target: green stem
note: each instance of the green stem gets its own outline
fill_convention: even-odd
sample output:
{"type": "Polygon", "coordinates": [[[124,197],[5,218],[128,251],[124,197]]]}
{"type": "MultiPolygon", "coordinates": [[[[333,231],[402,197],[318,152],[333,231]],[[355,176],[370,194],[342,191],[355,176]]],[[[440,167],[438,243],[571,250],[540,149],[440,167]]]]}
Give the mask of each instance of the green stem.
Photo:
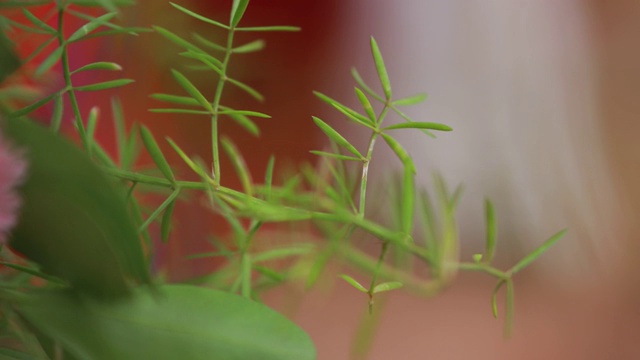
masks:
{"type": "Polygon", "coordinates": [[[369,141],[368,146],[366,157],[363,164],[360,188],[359,213],[359,217],[364,218],[366,205],[366,194],[368,182],[368,176],[369,166],[372,159],[373,152],[376,140],[380,133],[379,131],[379,127],[383,121],[388,111],[388,106],[385,104],[376,122],[378,127],[377,127],[375,132],[373,132],[369,141]]]}
{"type": "Polygon", "coordinates": [[[232,27],[228,33],[224,59],[223,59],[221,67],[221,73],[217,85],[212,105],[213,107],[213,114],[211,120],[211,133],[212,149],[213,163],[214,179],[217,184],[221,184],[220,160],[219,157],[218,120],[220,103],[225,84],[228,79],[226,71],[232,54],[234,33],[235,29],[232,27]]]}
{"type": "Polygon", "coordinates": [[[383,242],[381,252],[378,259],[375,271],[372,277],[368,293],[370,297],[373,297],[373,291],[377,282],[377,280],[381,271],[381,268],[387,253],[389,243],[387,242],[383,242]]]}
{"type": "Polygon", "coordinates": [[[64,79],[71,106],[73,110],[76,121],[76,126],[81,138],[83,146],[91,157],[91,149],[82,118],[81,112],[79,106],[72,83],[68,52],[68,45],[64,37],[64,23],[65,5],[59,4],[58,12],[57,39],[58,37],[59,46],[63,48],[61,59],[64,79]]]}

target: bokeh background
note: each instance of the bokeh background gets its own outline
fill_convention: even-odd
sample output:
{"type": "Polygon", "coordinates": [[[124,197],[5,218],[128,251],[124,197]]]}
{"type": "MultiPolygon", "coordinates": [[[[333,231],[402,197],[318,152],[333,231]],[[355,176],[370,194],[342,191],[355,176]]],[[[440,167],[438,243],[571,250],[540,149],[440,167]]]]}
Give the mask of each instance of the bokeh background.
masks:
{"type": "MultiPolygon", "coordinates": [[[[255,174],[263,173],[269,154],[276,154],[282,167],[314,160],[307,151],[323,147],[324,139],[314,127],[310,115],[316,115],[351,134],[357,145],[367,140],[311,94],[317,89],[349,105],[357,105],[349,70],[355,65],[370,82],[376,80],[368,46],[370,35],[376,36],[386,61],[396,95],[402,96],[427,91],[430,100],[407,111],[415,119],[448,123],[456,130],[434,140],[413,133],[404,139],[419,168],[420,182],[429,187],[433,171],[439,171],[451,184],[464,183],[466,190],[459,213],[464,257],[482,250],[484,234],[482,208],[485,195],[494,199],[500,228],[498,261],[505,269],[562,227],[570,229],[569,235],[516,280],[516,308],[514,332],[509,340],[502,339],[502,322],[492,318],[489,302],[494,280],[479,274],[461,274],[457,282],[438,298],[425,299],[398,292],[386,299],[368,359],[640,359],[637,341],[640,325],[637,234],[640,228],[640,145],[638,141],[640,97],[640,2],[633,0],[603,1],[595,0],[252,0],[243,21],[247,25],[281,24],[302,26],[302,33],[268,34],[265,52],[234,59],[232,72],[267,95],[265,104],[255,103],[240,92],[225,92],[225,103],[272,114],[273,119],[261,122],[262,138],[253,138],[232,124],[221,129],[236,141],[255,174]]],[[[168,69],[180,66],[176,48],[153,32],[135,37],[115,37],[75,50],[76,66],[98,59],[116,61],[124,66],[124,74],[137,82],[113,93],[122,99],[128,121],[140,121],[151,127],[157,137],[170,134],[189,154],[197,154],[209,161],[208,123],[198,118],[152,115],[146,109],[160,105],[147,96],[154,92],[179,93],[168,69]]],[[[268,303],[288,315],[310,333],[318,348],[320,359],[350,359],[354,352],[354,341],[361,320],[366,314],[367,299],[329,274],[317,289],[305,294],[294,286],[273,291],[265,296],[268,303]]],[[[170,280],[182,281],[216,268],[213,262],[185,260],[185,255],[210,250],[204,236],[216,226],[208,213],[198,206],[181,204],[174,239],[161,249],[162,269],[170,280]]],[[[125,10],[121,21],[137,26],[162,25],[184,35],[194,30],[207,35],[213,30],[174,11],[165,1],[139,0],[139,5],[125,10]]],[[[84,94],[81,101],[85,115],[93,105],[102,108],[101,141],[113,148],[108,97],[84,94]]],[[[230,1],[183,1],[179,3],[214,19],[228,16],[230,1]]],[[[391,154],[381,149],[372,166],[379,187],[395,165],[391,154]]],[[[55,88],[57,80],[40,80],[39,89],[55,88]]],[[[213,80],[202,77],[199,86],[213,80]]],[[[19,43],[24,52],[31,44],[19,43]]],[[[90,83],[102,78],[86,78],[90,83]]]]}

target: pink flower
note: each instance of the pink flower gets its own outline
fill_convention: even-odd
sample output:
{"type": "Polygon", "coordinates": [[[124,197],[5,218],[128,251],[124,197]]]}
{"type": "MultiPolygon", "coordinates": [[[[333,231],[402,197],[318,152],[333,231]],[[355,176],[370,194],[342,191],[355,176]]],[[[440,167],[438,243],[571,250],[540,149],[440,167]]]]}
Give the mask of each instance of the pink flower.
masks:
{"type": "Polygon", "coordinates": [[[18,212],[21,202],[19,195],[16,191],[16,187],[21,183],[26,173],[27,165],[20,153],[11,147],[0,131],[0,244],[4,244],[12,227],[16,224],[18,216],[18,212]]]}

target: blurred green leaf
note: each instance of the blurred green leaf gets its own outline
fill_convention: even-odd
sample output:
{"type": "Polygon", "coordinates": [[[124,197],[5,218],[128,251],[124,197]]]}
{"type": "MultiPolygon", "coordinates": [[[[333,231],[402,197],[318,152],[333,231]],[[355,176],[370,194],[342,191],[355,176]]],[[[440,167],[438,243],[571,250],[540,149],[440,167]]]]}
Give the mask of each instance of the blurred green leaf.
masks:
{"type": "Polygon", "coordinates": [[[369,118],[372,124],[376,124],[377,122],[377,118],[370,102],[367,97],[364,93],[363,91],[356,87],[355,90],[356,94],[358,98],[369,118]]]}
{"type": "Polygon", "coordinates": [[[253,32],[266,32],[275,31],[296,32],[301,30],[301,28],[300,27],[290,26],[261,26],[257,27],[239,27],[235,28],[236,31],[253,32]]]}
{"type": "Polygon", "coordinates": [[[214,112],[211,104],[197,88],[181,73],[176,70],[171,69],[172,73],[174,77],[181,86],[200,104],[203,108],[212,113],[214,112]]]}
{"type": "Polygon", "coordinates": [[[68,43],[72,43],[81,39],[98,28],[103,25],[111,19],[118,13],[115,12],[111,12],[93,19],[75,31],[67,40],[68,43]]]}
{"type": "Polygon", "coordinates": [[[85,71],[96,70],[118,71],[122,71],[122,67],[118,64],[113,62],[96,62],[81,67],[71,72],[72,75],[78,73],[85,71]]]}
{"type": "Polygon", "coordinates": [[[409,167],[415,174],[415,167],[411,158],[404,148],[393,138],[386,134],[382,133],[381,135],[389,146],[394,152],[399,159],[404,165],[405,167],[409,167]]]}
{"type": "Polygon", "coordinates": [[[253,182],[247,166],[245,161],[243,157],[240,153],[235,145],[229,138],[224,137],[222,140],[222,144],[229,157],[230,158],[246,194],[252,196],[254,191],[253,190],[253,182]]]}
{"type": "Polygon", "coordinates": [[[374,287],[373,292],[374,294],[382,292],[394,290],[402,287],[404,285],[400,282],[394,281],[392,282],[387,282],[379,284],[374,287]]]}
{"type": "Polygon", "coordinates": [[[163,203],[150,214],[144,222],[137,231],[142,232],[147,229],[150,224],[157,219],[160,214],[164,212],[166,213],[166,209],[171,206],[175,202],[181,191],[180,187],[176,187],[175,189],[163,203]]]}
{"type": "Polygon", "coordinates": [[[364,159],[361,153],[350,143],[346,139],[330,126],[326,123],[317,117],[312,117],[317,126],[333,141],[340,146],[344,147],[347,150],[359,158],[364,159]]]}
{"type": "Polygon", "coordinates": [[[193,106],[199,106],[200,104],[198,101],[191,97],[179,96],[174,95],[166,94],[155,93],[155,94],[150,95],[151,98],[162,101],[174,103],[182,105],[193,106]]]}
{"type": "Polygon", "coordinates": [[[341,274],[340,277],[346,281],[348,283],[358,290],[362,292],[367,293],[368,291],[366,288],[353,278],[345,274],[341,274]]]}
{"type": "Polygon", "coordinates": [[[349,161],[353,161],[362,162],[362,160],[363,159],[350,156],[339,154],[320,151],[312,150],[311,153],[319,156],[332,158],[349,161]]]}
{"type": "Polygon", "coordinates": [[[74,87],[75,90],[80,91],[97,91],[115,88],[127,85],[134,82],[134,80],[128,79],[116,79],[118,80],[113,80],[87,85],[74,87]]]}
{"type": "Polygon", "coordinates": [[[314,94],[323,101],[332,106],[349,118],[352,122],[353,121],[358,124],[363,125],[375,131],[375,122],[352,109],[325,95],[314,90],[314,94]]]}
{"type": "Polygon", "coordinates": [[[227,80],[244,91],[259,102],[263,102],[264,100],[264,96],[259,92],[248,85],[241,82],[237,80],[230,78],[227,80]]]}
{"type": "Polygon", "coordinates": [[[145,282],[149,282],[149,274],[136,229],[129,216],[124,200],[124,194],[115,190],[112,183],[83,152],[70,143],[38,125],[25,120],[11,120],[4,123],[4,132],[17,146],[25,148],[29,166],[29,176],[21,189],[23,200],[20,220],[12,234],[10,245],[20,253],[41,266],[42,271],[68,281],[78,290],[96,295],[111,296],[127,293],[129,279],[145,282]]]}
{"type": "Polygon", "coordinates": [[[395,100],[391,103],[396,106],[406,106],[415,105],[425,101],[427,99],[427,95],[423,93],[422,93],[409,97],[401,99],[395,100]]]}
{"type": "Polygon", "coordinates": [[[57,96],[60,94],[56,93],[55,93],[44,98],[26,107],[21,109],[14,112],[9,115],[10,118],[18,118],[28,114],[45,105],[57,96]]]}
{"type": "Polygon", "coordinates": [[[26,300],[19,304],[18,311],[33,326],[56,341],[73,356],[79,360],[87,359],[98,360],[132,360],[145,359],[164,360],[187,359],[191,360],[212,359],[310,360],[316,358],[314,346],[307,334],[285,317],[263,305],[226,292],[184,285],[167,285],[158,287],[156,292],[136,290],[131,298],[121,301],[104,301],[78,297],[61,291],[36,291],[28,294],[26,300]]]}
{"type": "Polygon", "coordinates": [[[171,168],[165,157],[154,138],[152,134],[146,126],[142,125],[140,127],[140,135],[144,144],[152,159],[158,168],[163,174],[167,180],[171,181],[172,183],[175,182],[175,177],[171,168]]]}
{"type": "MultiPolygon", "coordinates": [[[[221,111],[220,113],[228,116],[232,118],[235,122],[246,130],[252,135],[257,136],[260,134],[260,128],[246,115],[254,115],[254,112],[246,112],[234,110],[228,107],[220,106],[221,111]]],[[[255,112],[256,115],[260,115],[257,117],[271,117],[265,114],[255,112]]]]}
{"type": "Polygon", "coordinates": [[[187,9],[183,7],[172,2],[169,3],[173,6],[173,7],[186,14],[204,22],[220,27],[225,29],[229,29],[229,26],[226,25],[217,21],[210,19],[190,10],[187,9]]]}
{"type": "Polygon", "coordinates": [[[62,94],[56,94],[54,101],[54,107],[51,122],[51,130],[56,133],[59,131],[62,122],[64,111],[64,100],[62,94]]]}
{"type": "Polygon", "coordinates": [[[255,263],[265,261],[276,260],[288,257],[295,256],[304,255],[308,254],[313,251],[315,247],[311,244],[295,244],[288,247],[271,249],[258,254],[253,255],[253,262],[255,263]]]}
{"type": "Polygon", "coordinates": [[[237,47],[232,50],[233,53],[242,54],[250,53],[259,51],[265,48],[265,41],[261,39],[259,39],[237,47]]]}
{"type": "Polygon", "coordinates": [[[154,30],[166,38],[174,43],[187,49],[199,53],[205,53],[201,49],[170,31],[162,27],[158,26],[151,26],[154,30]]]}
{"type": "Polygon", "coordinates": [[[565,229],[555,234],[547,240],[539,247],[521,260],[509,270],[509,273],[513,274],[517,273],[526,267],[530,264],[545,252],[559,240],[565,235],[568,230],[565,229]]]}
{"type": "Polygon", "coordinates": [[[402,199],[400,207],[401,227],[401,231],[406,234],[411,235],[413,229],[415,205],[414,206],[415,198],[415,170],[412,162],[404,165],[404,170],[402,192],[402,199]]]}
{"type": "Polygon", "coordinates": [[[58,47],[50,53],[38,66],[35,71],[35,76],[41,76],[54,66],[58,62],[62,56],[64,49],[63,47],[58,47]]]}
{"type": "Polygon", "coordinates": [[[383,130],[406,129],[427,129],[443,131],[451,131],[453,129],[446,125],[438,123],[424,122],[409,122],[407,123],[400,123],[389,126],[384,128],[383,130]]]}
{"type": "Polygon", "coordinates": [[[22,12],[29,21],[34,25],[50,34],[57,34],[57,30],[52,27],[44,22],[34,15],[30,11],[23,7],[21,10],[22,12]]]}
{"type": "Polygon", "coordinates": [[[372,36],[371,38],[370,45],[375,64],[382,87],[385,94],[386,99],[389,100],[392,98],[392,93],[388,73],[384,63],[384,61],[376,41],[372,36]]]}
{"type": "Polygon", "coordinates": [[[166,140],[176,152],[191,169],[203,179],[209,178],[207,172],[198,165],[190,158],[183,151],[171,138],[167,137],[166,140]]]}

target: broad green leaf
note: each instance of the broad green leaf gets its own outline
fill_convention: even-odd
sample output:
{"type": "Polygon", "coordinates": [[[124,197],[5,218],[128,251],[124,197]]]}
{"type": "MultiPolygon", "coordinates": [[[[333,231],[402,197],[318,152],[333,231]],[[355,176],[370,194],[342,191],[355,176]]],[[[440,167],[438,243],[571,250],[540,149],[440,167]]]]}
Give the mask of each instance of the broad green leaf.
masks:
{"type": "Polygon", "coordinates": [[[363,91],[356,87],[355,90],[356,94],[358,98],[369,118],[372,124],[376,124],[377,122],[377,118],[370,102],[367,97],[364,93],[363,91]]]}
{"type": "Polygon", "coordinates": [[[261,39],[259,39],[237,47],[232,50],[233,53],[242,54],[250,53],[259,51],[265,48],[265,41],[261,39]]]}
{"type": "Polygon", "coordinates": [[[335,130],[330,126],[326,123],[317,117],[312,117],[317,126],[333,141],[340,146],[344,147],[348,151],[355,155],[360,159],[364,159],[364,158],[357,149],[335,130]]]}
{"type": "Polygon", "coordinates": [[[566,234],[567,230],[565,229],[555,234],[547,240],[539,247],[531,253],[521,260],[509,270],[509,273],[513,274],[517,273],[526,267],[545,252],[566,234]]]}
{"type": "Polygon", "coordinates": [[[321,151],[311,150],[313,151],[309,151],[314,154],[319,156],[332,158],[349,161],[353,161],[362,162],[362,158],[358,158],[340,154],[332,153],[321,151]]]}
{"type": "Polygon", "coordinates": [[[118,13],[111,12],[95,18],[75,31],[67,40],[68,44],[79,40],[95,30],[99,27],[103,25],[114,17],[118,13]]]}
{"type": "Polygon", "coordinates": [[[74,87],[75,90],[80,91],[97,91],[109,89],[124,86],[134,82],[134,80],[128,79],[119,79],[115,80],[112,80],[94,84],[74,87]]]}
{"type": "Polygon", "coordinates": [[[361,125],[363,125],[373,130],[375,130],[374,126],[375,122],[371,122],[371,120],[346,106],[331,98],[319,92],[315,91],[314,90],[314,94],[323,101],[327,103],[335,108],[346,116],[351,120],[361,125]]]}
{"type": "Polygon", "coordinates": [[[396,100],[391,103],[396,106],[406,106],[415,105],[425,101],[427,99],[427,95],[423,93],[422,93],[406,98],[396,100]]]}
{"type": "Polygon", "coordinates": [[[362,292],[367,293],[368,291],[366,288],[353,278],[345,274],[341,274],[340,277],[351,285],[355,288],[362,292]]]}
{"type": "Polygon", "coordinates": [[[446,125],[438,123],[424,122],[408,122],[406,123],[400,123],[389,126],[384,128],[383,130],[406,129],[426,129],[444,131],[452,131],[452,128],[446,125]]]}
{"type": "Polygon", "coordinates": [[[78,73],[85,71],[96,70],[118,71],[122,71],[122,67],[118,64],[113,62],[96,62],[81,67],[71,72],[72,75],[78,73]]]}
{"type": "Polygon", "coordinates": [[[59,61],[62,56],[64,49],[63,47],[58,47],[49,54],[40,64],[36,69],[35,74],[36,76],[40,76],[45,73],[49,70],[59,61]]]}
{"type": "Polygon", "coordinates": [[[406,151],[395,139],[390,136],[386,134],[382,133],[383,138],[401,161],[405,167],[409,167],[415,174],[415,167],[409,155],[406,151]]]}
{"type": "Polygon", "coordinates": [[[32,122],[17,120],[4,121],[4,133],[18,146],[24,149],[29,165],[28,177],[21,189],[23,200],[20,219],[12,234],[10,245],[33,262],[39,264],[42,271],[67,281],[79,291],[102,296],[117,296],[128,292],[130,280],[149,282],[149,273],[136,230],[127,210],[123,194],[114,188],[112,179],[108,178],[82,151],[69,142],[32,122]]]}
{"type": "Polygon", "coordinates": [[[194,12],[183,7],[172,2],[169,3],[173,6],[173,7],[186,14],[204,22],[220,27],[225,29],[229,29],[229,26],[214,20],[208,18],[194,12]]]}
{"type": "Polygon", "coordinates": [[[30,12],[30,11],[23,7],[21,9],[23,13],[28,20],[33,24],[39,28],[51,34],[57,34],[57,30],[52,27],[41,20],[30,12]]]}
{"type": "Polygon", "coordinates": [[[230,18],[230,24],[232,28],[235,28],[238,24],[242,18],[247,7],[249,2],[249,0],[233,0],[230,18]]]}
{"type": "Polygon", "coordinates": [[[404,285],[400,282],[395,281],[391,282],[387,282],[379,284],[374,287],[373,292],[374,294],[382,292],[394,290],[399,288],[403,286],[404,285]]]}
{"type": "Polygon", "coordinates": [[[136,290],[131,298],[111,302],[78,297],[61,291],[46,290],[29,293],[24,301],[18,305],[18,311],[34,327],[57,342],[77,360],[134,360],[143,359],[166,360],[187,359],[191,360],[228,359],[293,360],[311,360],[316,358],[315,349],[308,335],[284,316],[261,304],[225,292],[185,285],[165,285],[157,287],[157,291],[136,290]]]}
{"type": "Polygon", "coordinates": [[[211,104],[197,88],[182,74],[176,70],[171,69],[172,73],[174,77],[178,82],[194,99],[198,101],[200,105],[208,111],[212,113],[214,112],[211,104]]]}
{"type": "Polygon", "coordinates": [[[388,73],[385,66],[384,61],[376,41],[372,36],[370,41],[372,54],[374,59],[375,64],[382,87],[387,101],[392,98],[392,93],[388,73]]]}
{"type": "Polygon", "coordinates": [[[491,263],[494,257],[495,253],[497,238],[497,228],[494,207],[492,203],[489,199],[485,199],[485,208],[486,230],[486,236],[485,263],[491,263]]]}
{"type": "Polygon", "coordinates": [[[262,26],[258,27],[239,27],[235,28],[235,31],[256,32],[266,32],[275,31],[296,32],[301,30],[301,28],[300,27],[290,26],[262,26]]]}
{"type": "Polygon", "coordinates": [[[171,168],[158,145],[154,138],[152,134],[146,126],[142,125],[140,127],[140,135],[143,142],[146,148],[152,159],[158,168],[169,181],[175,182],[175,177],[171,168]]]}
{"type": "Polygon", "coordinates": [[[169,102],[182,105],[193,106],[199,106],[200,104],[198,101],[191,97],[180,96],[165,94],[158,93],[150,95],[150,97],[161,101],[169,102]]]}

